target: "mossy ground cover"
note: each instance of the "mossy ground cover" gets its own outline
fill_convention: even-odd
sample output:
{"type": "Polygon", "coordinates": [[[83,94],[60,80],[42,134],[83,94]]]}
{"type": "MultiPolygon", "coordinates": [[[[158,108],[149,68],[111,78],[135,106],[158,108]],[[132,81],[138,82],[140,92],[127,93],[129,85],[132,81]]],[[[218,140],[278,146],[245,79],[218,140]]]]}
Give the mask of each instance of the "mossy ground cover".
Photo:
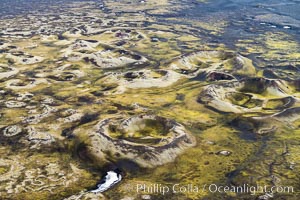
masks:
{"type": "MultiPolygon", "coordinates": [[[[110,52],[106,58],[113,59],[132,51],[137,57],[142,56],[148,59],[147,64],[139,66],[137,70],[152,69],[151,76],[159,79],[164,76],[156,69],[169,69],[172,63],[177,63],[180,58],[196,54],[191,63],[204,71],[215,64],[221,69],[236,75],[238,80],[251,77],[264,77],[266,69],[272,70],[277,78],[288,81],[288,94],[300,98],[299,87],[292,82],[299,78],[299,43],[295,37],[281,31],[260,32],[255,39],[238,39],[233,45],[236,49],[231,49],[220,41],[212,41],[222,36],[230,24],[227,20],[219,20],[217,15],[206,22],[188,19],[183,24],[179,18],[169,16],[159,22],[156,18],[155,14],[174,14],[181,5],[170,1],[152,1],[137,2],[127,1],[122,2],[110,1],[106,4],[117,14],[110,16],[106,15],[108,24],[96,34],[61,34],[62,37],[37,35],[30,38],[11,38],[9,44],[19,47],[19,50],[33,56],[41,56],[45,60],[32,64],[21,64],[6,55],[17,51],[0,52],[0,63],[6,66],[10,65],[19,69],[18,74],[0,80],[0,91],[4,91],[0,98],[0,129],[15,124],[25,127],[32,127],[51,134],[57,142],[50,146],[41,150],[33,149],[23,144],[20,148],[9,148],[13,143],[1,147],[0,152],[3,159],[12,159],[17,155],[24,169],[14,185],[20,185],[26,177],[26,171],[38,169],[45,175],[48,163],[58,165],[57,178],[60,172],[71,175],[65,181],[76,179],[68,185],[55,185],[52,190],[27,190],[10,194],[4,189],[0,191],[3,198],[18,199],[63,199],[95,186],[101,176],[108,169],[99,160],[91,155],[87,148],[92,142],[87,135],[101,120],[143,114],[153,114],[174,120],[184,126],[197,139],[197,145],[187,150],[170,163],[151,169],[128,170],[128,165],[118,164],[119,160],[112,160],[111,165],[117,165],[125,171],[123,182],[105,193],[106,198],[119,199],[128,196],[140,198],[134,189],[128,189],[128,185],[134,186],[138,183],[152,184],[157,183],[169,185],[179,183],[183,185],[192,184],[200,187],[206,184],[240,184],[244,183],[274,185],[274,179],[281,180],[275,184],[294,186],[295,190],[299,190],[299,131],[300,123],[298,119],[290,123],[280,123],[276,131],[265,135],[260,135],[230,126],[233,120],[240,117],[256,117],[267,116],[283,110],[287,101],[265,91],[264,85],[252,85],[247,83],[244,88],[231,94],[227,100],[234,104],[246,108],[265,107],[258,113],[236,114],[221,113],[197,101],[198,96],[206,85],[213,84],[222,84],[218,81],[196,80],[184,76],[168,87],[152,87],[140,89],[127,89],[120,92],[119,83],[106,81],[108,73],[125,73],[127,68],[104,69],[83,59],[72,61],[63,56],[64,51],[79,40],[100,41],[94,50],[80,51],[87,54],[99,51],[110,52]],[[46,104],[57,109],[34,124],[26,123],[23,120],[32,115],[44,113],[42,104],[46,104]],[[15,108],[7,108],[3,102],[19,99],[20,94],[31,92],[34,96],[29,100],[19,100],[25,102],[26,106],[15,108]],[[12,86],[26,86],[16,89],[9,89],[6,82],[12,79],[21,80],[12,86]],[[196,53],[211,50],[219,52],[218,56],[198,54],[196,53]],[[37,79],[42,79],[47,81],[30,88],[25,88],[37,79]],[[236,58],[229,59],[235,53],[246,57],[241,64],[236,58]],[[43,103],[47,97],[53,99],[53,103],[43,103]],[[69,73],[75,74],[73,79],[66,80],[69,73]],[[229,151],[230,155],[221,155],[220,151],[229,151]],[[82,72],[83,76],[76,76],[76,71],[82,72]],[[260,99],[250,98],[249,93],[254,95],[260,99]],[[144,10],[151,16],[138,12],[144,10]],[[132,12],[121,12],[126,8],[132,12]],[[69,109],[77,111],[68,113],[69,109]],[[67,118],[68,122],[61,122],[67,118]]],[[[111,127],[110,133],[112,137],[117,139],[128,138],[147,145],[154,145],[157,140],[168,136],[164,126],[156,121],[146,120],[141,128],[137,130],[129,137],[128,133],[111,127]],[[142,140],[149,135],[152,139],[142,140]]],[[[249,199],[249,195],[241,195],[229,193],[224,197],[218,194],[212,194],[207,191],[201,191],[197,193],[171,194],[164,196],[157,194],[152,195],[152,199],[219,199],[224,198],[249,199]]],[[[5,176],[9,171],[9,167],[0,165],[0,178],[5,176]]],[[[278,198],[293,198],[284,194],[276,194],[278,198]]],[[[46,184],[50,189],[51,179],[46,184]]],[[[292,107],[300,106],[297,101],[292,107]]],[[[136,69],[130,65],[130,71],[136,69]]],[[[77,55],[74,50],[71,55],[77,55]]],[[[3,73],[7,68],[1,68],[3,73]]]]}

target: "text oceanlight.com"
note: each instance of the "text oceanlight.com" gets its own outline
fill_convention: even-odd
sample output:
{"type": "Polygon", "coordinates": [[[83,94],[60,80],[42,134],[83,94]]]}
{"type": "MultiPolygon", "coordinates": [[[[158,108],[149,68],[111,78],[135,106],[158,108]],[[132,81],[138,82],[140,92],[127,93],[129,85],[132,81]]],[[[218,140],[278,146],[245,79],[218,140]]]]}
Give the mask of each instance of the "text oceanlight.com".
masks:
{"type": "Polygon", "coordinates": [[[168,193],[197,193],[201,192],[218,193],[241,193],[253,195],[267,193],[294,193],[294,188],[291,186],[281,186],[253,185],[245,184],[238,186],[228,185],[206,184],[202,186],[195,185],[191,184],[184,185],[178,184],[169,185],[157,184],[136,184],[136,192],[146,194],[160,194],[164,195],[168,193]]]}

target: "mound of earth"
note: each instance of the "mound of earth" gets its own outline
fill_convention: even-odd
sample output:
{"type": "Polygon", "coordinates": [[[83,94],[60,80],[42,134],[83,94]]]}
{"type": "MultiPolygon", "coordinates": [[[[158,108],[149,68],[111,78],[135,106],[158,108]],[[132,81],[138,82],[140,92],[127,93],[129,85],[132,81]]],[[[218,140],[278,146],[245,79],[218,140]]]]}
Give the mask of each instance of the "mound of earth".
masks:
{"type": "Polygon", "coordinates": [[[115,118],[103,120],[96,125],[94,133],[90,133],[91,145],[91,149],[94,155],[101,159],[128,159],[133,161],[143,167],[153,167],[167,163],[172,161],[186,149],[195,145],[195,140],[182,125],[172,120],[157,116],[149,115],[140,115],[126,119],[120,118],[122,119],[115,118]]]}
{"type": "Polygon", "coordinates": [[[241,113],[253,113],[255,112],[264,113],[267,111],[277,112],[283,109],[291,107],[299,100],[292,96],[291,91],[288,84],[282,80],[261,78],[246,78],[239,81],[233,81],[220,84],[213,84],[206,87],[201,93],[198,97],[198,101],[214,109],[222,112],[241,113]]]}
{"type": "Polygon", "coordinates": [[[236,53],[221,51],[202,51],[182,56],[178,59],[174,60],[170,65],[170,69],[171,69],[188,77],[194,77],[201,73],[203,73],[208,76],[213,72],[223,73],[232,74],[226,76],[229,76],[224,79],[233,79],[233,76],[237,75],[238,76],[242,76],[246,75],[251,76],[255,75],[256,71],[253,65],[251,60],[243,56],[236,53]]]}

